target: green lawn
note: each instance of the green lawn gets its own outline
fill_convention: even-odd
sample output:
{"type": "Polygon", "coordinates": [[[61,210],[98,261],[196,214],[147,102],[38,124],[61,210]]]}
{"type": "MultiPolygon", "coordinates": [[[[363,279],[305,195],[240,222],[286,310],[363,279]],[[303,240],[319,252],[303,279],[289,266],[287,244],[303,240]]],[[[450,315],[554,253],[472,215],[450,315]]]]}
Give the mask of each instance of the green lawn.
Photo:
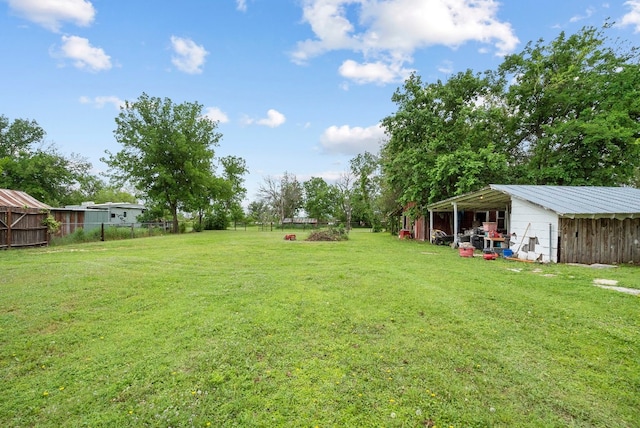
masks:
{"type": "Polygon", "coordinates": [[[298,231],[298,241],[283,241],[284,233],[237,230],[0,252],[0,427],[254,426],[319,427],[539,427],[640,427],[640,297],[594,287],[594,278],[618,280],[621,287],[640,288],[640,267],[605,269],[460,258],[455,250],[356,230],[346,242],[304,242],[305,232],[298,231]]]}

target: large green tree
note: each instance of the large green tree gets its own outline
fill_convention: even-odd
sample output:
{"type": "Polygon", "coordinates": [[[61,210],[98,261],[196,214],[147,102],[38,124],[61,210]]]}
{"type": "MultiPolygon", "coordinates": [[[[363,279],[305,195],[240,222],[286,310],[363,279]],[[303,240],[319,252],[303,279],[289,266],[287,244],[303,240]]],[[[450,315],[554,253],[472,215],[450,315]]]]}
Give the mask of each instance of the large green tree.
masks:
{"type": "Polygon", "coordinates": [[[322,177],[313,177],[303,183],[304,193],[304,209],[309,217],[314,218],[321,222],[329,220],[335,212],[338,200],[338,193],[336,187],[329,185],[322,177]]]}
{"type": "Polygon", "coordinates": [[[541,41],[528,44],[521,53],[507,56],[497,70],[476,74],[469,71],[452,76],[448,81],[423,84],[419,76],[413,75],[391,97],[398,107],[398,111],[382,121],[389,138],[381,151],[385,189],[390,194],[396,194],[401,205],[416,202],[412,210],[419,216],[428,203],[478,189],[490,183],[510,183],[613,186],[637,183],[640,166],[640,76],[639,50],[607,39],[603,33],[610,27],[606,24],[603,29],[585,28],[571,37],[562,33],[548,45],[541,41]]]}
{"type": "Polygon", "coordinates": [[[222,135],[216,131],[217,123],[202,115],[203,106],[196,102],[186,102],[176,105],[168,98],[151,97],[144,93],[135,101],[131,102],[127,101],[116,119],[117,128],[114,132],[115,138],[124,147],[118,153],[106,151],[107,155],[103,160],[109,167],[112,178],[119,183],[129,182],[143,195],[144,199],[169,211],[173,219],[173,232],[178,233],[178,211],[191,209],[194,202],[210,191],[214,175],[213,168],[214,146],[218,145],[222,135]]]}
{"type": "Polygon", "coordinates": [[[354,212],[353,221],[359,221],[376,228],[378,224],[381,220],[379,216],[379,210],[376,206],[380,191],[379,157],[368,152],[363,152],[350,160],[350,170],[356,180],[353,197],[354,212]]]}
{"type": "Polygon", "coordinates": [[[6,116],[0,115],[0,188],[5,188],[24,191],[37,199],[54,206],[77,203],[76,197],[83,184],[89,180],[91,164],[85,159],[77,155],[66,156],[60,153],[55,145],[45,143],[44,139],[46,134],[43,128],[34,120],[17,119],[11,122],[6,116]]]}
{"type": "Polygon", "coordinates": [[[220,159],[220,163],[222,167],[222,177],[228,185],[230,192],[226,198],[222,198],[221,202],[231,220],[235,223],[244,220],[244,211],[241,204],[246,195],[246,189],[244,186],[245,176],[248,172],[248,170],[245,159],[237,156],[225,156],[220,159]]]}
{"type": "Polygon", "coordinates": [[[415,209],[419,215],[423,206],[432,201],[474,190],[497,179],[501,182],[507,168],[508,158],[502,147],[505,109],[493,93],[493,81],[490,75],[476,75],[469,70],[453,76],[446,82],[438,81],[424,86],[419,76],[413,74],[391,98],[399,106],[396,113],[383,119],[382,123],[389,137],[381,152],[381,161],[386,184],[401,196],[399,202],[403,205],[416,201],[415,209]]]}
{"type": "Polygon", "coordinates": [[[631,183],[640,164],[640,71],[638,47],[627,48],[608,39],[605,35],[606,26],[602,29],[588,27],[569,37],[563,31],[552,43],[546,44],[541,40],[527,45],[523,52],[506,57],[499,70],[506,91],[505,102],[508,107],[512,128],[510,135],[512,145],[520,156],[518,168],[514,171],[521,182],[535,184],[588,185],[617,186],[631,183]]]}

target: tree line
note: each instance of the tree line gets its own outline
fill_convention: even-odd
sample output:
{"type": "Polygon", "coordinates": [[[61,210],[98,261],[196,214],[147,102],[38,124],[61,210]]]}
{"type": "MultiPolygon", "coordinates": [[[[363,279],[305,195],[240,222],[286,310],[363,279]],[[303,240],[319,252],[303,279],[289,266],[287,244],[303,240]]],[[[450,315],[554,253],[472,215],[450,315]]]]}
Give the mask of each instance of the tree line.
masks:
{"type": "Polygon", "coordinates": [[[389,137],[381,151],[382,173],[389,189],[401,205],[415,202],[415,215],[423,214],[426,204],[479,189],[491,183],[508,184],[619,186],[640,184],[640,72],[638,48],[619,40],[609,40],[605,33],[613,25],[607,24],[601,29],[586,27],[576,34],[567,36],[564,32],[547,45],[542,39],[527,45],[521,53],[506,56],[497,69],[478,73],[468,70],[451,76],[448,80],[425,84],[414,74],[391,96],[398,108],[395,113],[383,119],[382,123],[389,137]]]}
{"type": "Polygon", "coordinates": [[[107,153],[101,160],[108,165],[108,182],[90,174],[91,164],[78,155],[62,156],[53,144],[44,144],[45,131],[34,121],[0,117],[0,187],[23,190],[54,207],[89,200],[144,200],[149,218],[171,217],[176,232],[180,213],[192,213],[199,228],[224,228],[232,221],[248,219],[259,222],[278,221],[297,216],[301,210],[320,221],[359,222],[377,229],[397,209],[410,205],[413,215],[423,215],[428,203],[476,190],[492,183],[615,186],[640,184],[640,71],[638,47],[605,36],[612,25],[608,23],[600,29],[587,26],[572,36],[562,32],[553,42],[531,42],[519,53],[506,56],[497,69],[478,73],[469,70],[455,74],[446,80],[426,83],[414,72],[391,97],[398,110],[381,121],[387,136],[379,153],[363,153],[350,160],[349,168],[333,184],[318,176],[302,183],[289,171],[278,177],[265,177],[255,201],[251,201],[245,213],[241,204],[246,195],[244,176],[249,172],[244,159],[234,156],[216,158],[214,149],[223,136],[217,131],[218,123],[203,116],[201,103],[179,103],[143,94],[136,101],[126,103],[116,118],[115,139],[123,146],[119,152],[107,153]]]}
{"type": "Polygon", "coordinates": [[[255,222],[274,222],[283,223],[286,218],[295,218],[301,210],[309,217],[321,223],[331,221],[344,224],[347,230],[353,222],[380,230],[384,218],[378,211],[377,203],[380,197],[380,168],[379,157],[370,153],[366,152],[351,159],[349,169],[343,172],[334,183],[329,183],[321,177],[314,177],[301,183],[294,174],[286,172],[280,177],[266,176],[258,191],[259,198],[248,205],[248,217],[255,222]]]}

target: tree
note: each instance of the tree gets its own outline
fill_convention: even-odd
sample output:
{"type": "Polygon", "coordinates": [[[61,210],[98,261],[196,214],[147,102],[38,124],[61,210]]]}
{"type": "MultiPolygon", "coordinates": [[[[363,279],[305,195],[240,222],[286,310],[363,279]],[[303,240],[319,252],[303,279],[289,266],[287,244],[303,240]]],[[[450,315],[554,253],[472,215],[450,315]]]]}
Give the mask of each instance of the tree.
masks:
{"type": "Polygon", "coordinates": [[[640,164],[640,84],[639,49],[635,47],[625,50],[609,41],[604,34],[608,24],[601,31],[589,26],[574,35],[568,36],[563,32],[549,45],[540,40],[534,44],[529,43],[522,53],[506,57],[499,71],[506,89],[506,100],[513,123],[513,144],[522,155],[523,160],[516,172],[522,182],[538,184],[618,186],[631,183],[640,164]]]}
{"type": "Polygon", "coordinates": [[[338,190],[338,201],[339,217],[345,221],[346,230],[349,231],[351,227],[353,208],[353,200],[355,177],[349,172],[345,172],[341,174],[336,183],[336,187],[338,190]]]}
{"type": "Polygon", "coordinates": [[[249,202],[247,209],[248,211],[247,216],[251,221],[255,222],[264,223],[268,222],[271,215],[269,207],[267,203],[263,200],[256,201],[249,202]]]}
{"type": "Polygon", "coordinates": [[[74,154],[68,157],[61,154],[53,144],[45,145],[44,138],[46,133],[36,122],[22,119],[17,119],[11,122],[4,116],[0,116],[0,187],[25,191],[34,197],[52,206],[56,206],[74,203],[74,196],[84,180],[88,177],[91,165],[86,159],[74,154]]]}
{"type": "Polygon", "coordinates": [[[624,49],[607,40],[602,31],[586,28],[569,37],[562,33],[548,45],[541,40],[526,47],[522,53],[507,56],[497,71],[474,74],[470,71],[454,75],[447,81],[423,85],[419,76],[413,75],[392,96],[399,110],[382,121],[389,138],[381,152],[384,178],[391,194],[397,194],[402,205],[415,203],[409,212],[415,216],[424,214],[424,207],[431,202],[476,190],[491,183],[508,183],[614,186],[631,184],[637,179],[640,166],[640,51],[637,47],[624,49]]]}
{"type": "Polygon", "coordinates": [[[228,215],[234,223],[242,221],[244,217],[244,212],[242,208],[241,203],[246,194],[246,189],[244,186],[244,175],[248,173],[246,162],[243,158],[235,156],[227,156],[220,159],[220,163],[223,168],[223,172],[222,176],[228,186],[230,191],[227,196],[220,199],[228,215]]]}
{"type": "Polygon", "coordinates": [[[0,158],[15,157],[19,156],[24,153],[33,151],[35,145],[43,142],[46,134],[43,128],[34,120],[16,119],[11,123],[5,115],[0,115],[0,158]]]}
{"type": "Polygon", "coordinates": [[[319,177],[314,177],[303,183],[304,191],[304,209],[309,217],[317,219],[319,221],[325,221],[329,219],[336,210],[337,198],[338,196],[336,188],[327,184],[325,180],[319,177]]]}
{"type": "Polygon", "coordinates": [[[423,85],[419,76],[413,75],[406,81],[403,89],[395,92],[392,99],[398,106],[398,111],[382,121],[389,138],[381,152],[381,160],[386,182],[392,193],[400,194],[400,204],[406,206],[410,203],[415,203],[412,209],[414,216],[422,215],[425,206],[431,202],[474,190],[495,181],[504,182],[508,165],[504,120],[506,112],[499,96],[495,95],[495,84],[491,74],[479,75],[468,70],[451,77],[446,83],[439,81],[433,84],[423,85]]]}
{"type": "Polygon", "coordinates": [[[78,178],[79,187],[73,190],[69,196],[73,204],[79,204],[83,202],[91,201],[96,203],[117,202],[137,203],[137,199],[135,195],[119,187],[107,184],[104,180],[93,175],[84,175],[78,178]]]}
{"type": "Polygon", "coordinates": [[[169,210],[173,219],[173,232],[178,233],[178,210],[189,210],[199,200],[209,193],[213,178],[212,162],[214,155],[213,146],[217,146],[221,136],[216,130],[217,123],[202,115],[202,105],[196,102],[190,103],[175,104],[168,98],[162,99],[148,96],[144,93],[134,102],[126,102],[116,119],[117,127],[114,134],[117,141],[122,144],[123,149],[115,154],[106,151],[107,157],[102,159],[109,167],[113,179],[118,183],[130,182],[147,200],[169,210]]]}
{"type": "Polygon", "coordinates": [[[350,168],[353,175],[356,179],[354,193],[354,203],[355,207],[354,211],[360,212],[360,216],[356,219],[374,227],[373,226],[379,222],[374,213],[378,211],[375,206],[376,199],[380,192],[379,173],[379,157],[368,152],[356,156],[350,160],[350,168]]]}
{"type": "Polygon", "coordinates": [[[281,223],[287,218],[294,218],[303,204],[303,187],[298,181],[295,175],[285,172],[279,180],[270,176],[264,177],[264,183],[259,187],[258,192],[263,201],[267,203],[277,215],[281,223]]]}

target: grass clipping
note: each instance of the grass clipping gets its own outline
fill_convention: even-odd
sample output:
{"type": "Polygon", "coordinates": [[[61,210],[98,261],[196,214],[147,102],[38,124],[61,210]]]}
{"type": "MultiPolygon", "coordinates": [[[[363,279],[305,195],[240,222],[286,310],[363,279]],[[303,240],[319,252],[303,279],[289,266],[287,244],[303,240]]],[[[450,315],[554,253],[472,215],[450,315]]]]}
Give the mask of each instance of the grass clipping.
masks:
{"type": "Polygon", "coordinates": [[[325,229],[323,230],[318,230],[311,233],[306,239],[306,241],[337,241],[348,240],[348,234],[342,229],[325,229]]]}

